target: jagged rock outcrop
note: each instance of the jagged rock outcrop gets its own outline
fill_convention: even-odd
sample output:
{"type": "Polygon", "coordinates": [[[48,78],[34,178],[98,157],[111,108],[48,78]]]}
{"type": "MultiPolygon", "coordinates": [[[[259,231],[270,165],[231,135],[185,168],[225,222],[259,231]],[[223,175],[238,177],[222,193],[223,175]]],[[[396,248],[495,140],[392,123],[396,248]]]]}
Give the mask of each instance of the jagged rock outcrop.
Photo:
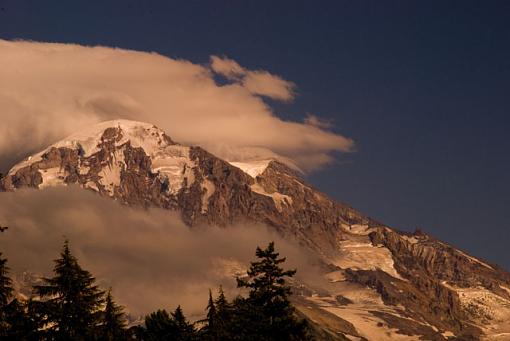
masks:
{"type": "Polygon", "coordinates": [[[510,335],[510,306],[510,274],[495,265],[485,263],[423,233],[410,234],[394,230],[367,217],[346,205],[336,202],[307,184],[296,171],[275,160],[258,160],[250,162],[227,162],[196,146],[184,146],[176,143],[162,131],[151,124],[119,120],[103,123],[58,142],[15,166],[0,181],[0,190],[9,191],[25,188],[42,189],[49,186],[77,185],[130,206],[155,207],[178,211],[188,226],[205,225],[226,226],[246,221],[270,226],[283,235],[294,239],[320,258],[319,268],[329,283],[322,287],[306,283],[294,283],[298,293],[295,303],[315,325],[324,328],[317,334],[329,339],[404,340],[408,339],[443,340],[451,339],[474,340],[493,335],[510,335]]]}
{"type": "Polygon", "coordinates": [[[269,159],[265,168],[254,178],[232,164],[218,158],[199,147],[190,147],[178,145],[156,127],[145,124],[135,125],[122,121],[102,126],[103,131],[91,133],[97,135],[97,143],[89,147],[90,151],[83,150],[82,141],[72,138],[66,139],[67,143],[58,143],[14,168],[0,182],[0,189],[8,191],[23,188],[40,188],[61,184],[76,184],[129,205],[180,210],[183,219],[188,225],[211,224],[222,226],[245,220],[270,225],[282,233],[294,235],[300,242],[326,254],[334,253],[342,224],[371,223],[369,219],[345,205],[337,203],[310,187],[299,178],[295,172],[283,164],[269,159]],[[157,163],[170,163],[173,168],[169,172],[163,167],[158,167],[157,163]],[[155,137],[157,141],[150,143],[151,149],[146,151],[142,146],[155,137]],[[153,164],[153,155],[157,155],[156,164],[153,164]]]}

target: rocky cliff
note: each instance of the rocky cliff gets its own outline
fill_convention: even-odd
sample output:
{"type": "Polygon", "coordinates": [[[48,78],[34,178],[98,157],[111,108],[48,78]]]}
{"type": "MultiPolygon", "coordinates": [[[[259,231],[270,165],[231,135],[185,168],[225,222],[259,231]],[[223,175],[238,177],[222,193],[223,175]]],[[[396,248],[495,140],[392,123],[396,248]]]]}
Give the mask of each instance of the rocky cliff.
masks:
{"type": "Polygon", "coordinates": [[[275,160],[259,160],[247,162],[227,162],[196,146],[184,146],[176,143],[162,131],[151,124],[118,120],[105,122],[60,141],[14,166],[0,182],[0,190],[12,191],[24,188],[42,189],[46,187],[74,184],[132,206],[155,207],[178,211],[187,225],[215,225],[222,226],[245,221],[265,224],[317,254],[322,262],[318,265],[329,284],[319,288],[307,283],[296,283],[295,303],[303,314],[322,330],[320,335],[330,339],[407,340],[413,339],[434,340],[458,339],[463,340],[477,340],[485,337],[502,340],[510,334],[510,274],[493,264],[488,264],[419,231],[413,234],[396,231],[365,216],[346,205],[332,200],[306,183],[296,171],[275,160]]]}

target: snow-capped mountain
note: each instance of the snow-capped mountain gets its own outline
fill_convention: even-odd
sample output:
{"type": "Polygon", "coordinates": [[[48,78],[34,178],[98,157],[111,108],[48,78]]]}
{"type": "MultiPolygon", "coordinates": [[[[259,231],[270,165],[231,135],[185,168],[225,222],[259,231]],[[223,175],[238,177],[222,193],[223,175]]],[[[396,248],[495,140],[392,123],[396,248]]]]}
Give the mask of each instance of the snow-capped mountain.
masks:
{"type": "Polygon", "coordinates": [[[483,338],[502,340],[510,338],[510,274],[496,266],[470,256],[455,248],[418,231],[412,234],[396,231],[367,217],[346,205],[334,201],[307,184],[296,171],[275,160],[259,160],[247,162],[227,162],[196,146],[185,146],[177,143],[152,124],[122,120],[116,120],[102,123],[60,141],[14,166],[0,182],[0,190],[13,191],[22,188],[38,188],[74,184],[129,205],[156,207],[179,211],[184,222],[190,226],[204,224],[223,226],[242,221],[264,223],[319,255],[322,264],[318,266],[330,284],[320,288],[307,283],[296,283],[295,303],[301,313],[320,329],[322,337],[331,339],[372,340],[478,340],[483,338]]]}

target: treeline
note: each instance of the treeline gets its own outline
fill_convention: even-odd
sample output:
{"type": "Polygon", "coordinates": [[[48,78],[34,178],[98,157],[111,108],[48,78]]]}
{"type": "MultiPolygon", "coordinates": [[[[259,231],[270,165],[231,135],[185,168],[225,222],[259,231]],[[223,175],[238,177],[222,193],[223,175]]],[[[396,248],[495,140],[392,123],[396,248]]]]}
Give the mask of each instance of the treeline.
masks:
{"type": "Polygon", "coordinates": [[[307,321],[297,318],[295,309],[289,301],[291,291],[286,279],[294,276],[296,270],[285,270],[280,266],[285,260],[274,250],[274,243],[270,243],[266,249],[257,248],[256,253],[257,260],[252,262],[245,278],[237,278],[237,287],[249,289],[247,297],[239,296],[231,301],[227,300],[221,287],[216,298],[209,290],[209,299],[206,309],[206,319],[192,323],[185,316],[180,306],[170,313],[165,310],[159,310],[145,316],[145,324],[128,328],[125,314],[122,307],[115,303],[110,290],[106,292],[100,289],[95,283],[95,278],[87,271],[81,268],[76,257],[72,255],[68,241],[63,246],[60,256],[55,262],[52,278],[43,278],[42,284],[34,286],[32,297],[26,300],[13,299],[14,292],[7,262],[0,253],[0,340],[105,340],[109,341],[124,340],[177,340],[181,341],[208,340],[214,341],[227,340],[313,340],[307,321]]]}

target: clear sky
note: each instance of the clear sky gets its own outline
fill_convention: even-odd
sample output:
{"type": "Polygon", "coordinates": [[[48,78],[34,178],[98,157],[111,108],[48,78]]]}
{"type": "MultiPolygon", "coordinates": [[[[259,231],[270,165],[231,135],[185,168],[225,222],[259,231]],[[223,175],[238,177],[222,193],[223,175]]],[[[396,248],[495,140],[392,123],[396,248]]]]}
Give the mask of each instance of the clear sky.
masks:
{"type": "Polygon", "coordinates": [[[299,121],[309,112],[332,122],[334,131],[356,141],[356,152],[337,155],[337,162],[308,176],[311,183],[338,200],[345,202],[376,219],[398,229],[413,230],[417,227],[466,251],[510,269],[510,254],[507,250],[510,237],[510,144],[507,131],[510,125],[510,1],[155,1],[42,1],[0,0],[0,38],[112,46],[159,53],[171,57],[206,63],[211,55],[224,55],[251,69],[265,69],[297,84],[297,98],[292,104],[272,103],[277,115],[285,119],[299,121]]]}

